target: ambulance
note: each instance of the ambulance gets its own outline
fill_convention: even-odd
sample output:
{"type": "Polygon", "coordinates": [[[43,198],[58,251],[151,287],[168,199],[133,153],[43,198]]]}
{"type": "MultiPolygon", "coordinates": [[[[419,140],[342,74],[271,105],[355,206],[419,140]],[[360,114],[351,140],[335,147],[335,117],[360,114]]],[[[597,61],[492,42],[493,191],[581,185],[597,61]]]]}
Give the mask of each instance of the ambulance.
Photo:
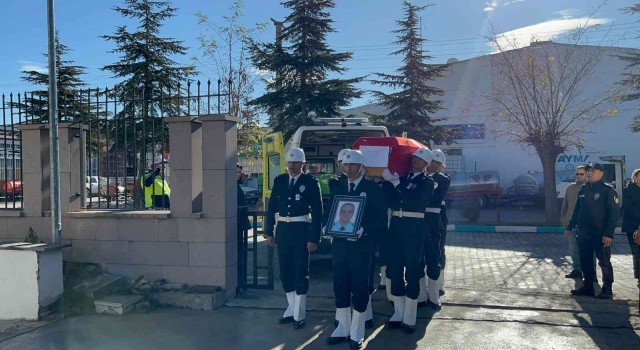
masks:
{"type": "Polygon", "coordinates": [[[386,127],[373,125],[365,118],[317,118],[312,125],[299,127],[285,145],[281,131],[264,136],[262,146],[263,168],[263,204],[266,211],[275,177],[287,171],[284,159],[285,152],[292,148],[300,148],[304,150],[306,161],[305,172],[319,179],[325,210],[329,210],[328,205],[329,189],[328,180],[342,174],[337,167],[337,156],[340,150],[351,147],[360,137],[388,137],[389,133],[386,127]]]}

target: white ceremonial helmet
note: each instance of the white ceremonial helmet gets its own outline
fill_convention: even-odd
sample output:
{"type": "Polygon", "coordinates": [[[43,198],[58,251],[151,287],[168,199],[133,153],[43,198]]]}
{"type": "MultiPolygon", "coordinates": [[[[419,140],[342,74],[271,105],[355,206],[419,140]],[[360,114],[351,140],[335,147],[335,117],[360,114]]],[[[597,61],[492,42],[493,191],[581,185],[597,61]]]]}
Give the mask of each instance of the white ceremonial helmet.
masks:
{"type": "Polygon", "coordinates": [[[446,164],[446,157],[443,151],[439,149],[437,149],[432,151],[433,156],[433,160],[442,164],[446,164]]]}
{"type": "Polygon", "coordinates": [[[339,151],[337,158],[337,162],[342,162],[344,159],[345,154],[351,150],[349,149],[341,149],[343,150],[339,151]]]}
{"type": "Polygon", "coordinates": [[[425,147],[421,147],[416,150],[412,155],[421,159],[428,163],[430,163],[433,159],[434,155],[433,154],[429,149],[425,147]]]}
{"type": "Polygon", "coordinates": [[[287,152],[286,157],[286,161],[289,162],[306,162],[305,155],[303,150],[299,148],[292,148],[287,152]]]}
{"type": "Polygon", "coordinates": [[[359,164],[363,165],[364,163],[364,158],[362,152],[358,150],[347,150],[349,151],[345,153],[342,163],[345,164],[359,164]]]}

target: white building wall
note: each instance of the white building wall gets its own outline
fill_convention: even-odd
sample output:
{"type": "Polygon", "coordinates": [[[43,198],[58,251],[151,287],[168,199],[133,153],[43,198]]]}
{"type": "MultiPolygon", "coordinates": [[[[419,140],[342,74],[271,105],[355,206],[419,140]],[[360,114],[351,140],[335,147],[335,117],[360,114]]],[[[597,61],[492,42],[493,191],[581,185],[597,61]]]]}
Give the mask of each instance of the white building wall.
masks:
{"type": "MultiPolygon", "coordinates": [[[[532,147],[514,142],[496,133],[501,127],[497,118],[493,118],[495,109],[489,97],[494,88],[495,72],[491,62],[499,56],[487,55],[452,64],[444,77],[437,80],[432,84],[445,90],[443,109],[435,114],[434,118],[447,118],[441,125],[466,124],[485,124],[485,138],[481,140],[458,140],[455,144],[436,146],[443,149],[462,149],[466,171],[499,170],[501,187],[506,190],[513,185],[513,181],[519,174],[543,170],[538,156],[532,147]]],[[[558,158],[557,169],[572,169],[577,165],[592,161],[600,161],[599,156],[616,155],[626,155],[626,177],[630,177],[632,169],[640,167],[640,154],[633,151],[634,141],[640,139],[640,134],[632,133],[629,128],[634,116],[640,114],[640,104],[636,101],[621,103],[617,102],[602,106],[601,111],[618,110],[614,115],[589,125],[580,136],[584,141],[584,150],[571,149],[558,158]]],[[[622,78],[627,63],[616,57],[634,49],[581,46],[577,50],[604,50],[599,62],[581,88],[582,94],[575,99],[576,102],[587,103],[594,97],[610,89],[621,89],[617,84],[622,78]]],[[[361,115],[365,112],[376,113],[383,113],[385,109],[377,105],[367,105],[343,111],[347,114],[361,115]]]]}

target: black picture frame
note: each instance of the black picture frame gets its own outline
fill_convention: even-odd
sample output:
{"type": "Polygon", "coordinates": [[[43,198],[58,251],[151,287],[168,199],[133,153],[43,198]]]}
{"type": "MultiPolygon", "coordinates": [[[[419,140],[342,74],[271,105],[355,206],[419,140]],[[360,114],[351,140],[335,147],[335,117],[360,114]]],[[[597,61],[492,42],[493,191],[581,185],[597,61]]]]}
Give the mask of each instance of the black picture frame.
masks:
{"type": "Polygon", "coordinates": [[[330,212],[326,226],[326,235],[335,237],[346,238],[357,238],[357,230],[359,229],[366,202],[366,196],[353,196],[339,195],[334,197],[330,212]],[[345,204],[349,204],[353,205],[353,213],[346,225],[340,224],[340,210],[345,204]]]}

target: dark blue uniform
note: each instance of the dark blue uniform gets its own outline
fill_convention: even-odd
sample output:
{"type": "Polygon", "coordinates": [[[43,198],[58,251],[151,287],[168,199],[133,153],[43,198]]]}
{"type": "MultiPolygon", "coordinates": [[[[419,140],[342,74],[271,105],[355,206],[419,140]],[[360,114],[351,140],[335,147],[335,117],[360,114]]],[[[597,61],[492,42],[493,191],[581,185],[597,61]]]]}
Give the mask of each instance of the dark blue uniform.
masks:
{"type": "Polygon", "coordinates": [[[602,180],[595,183],[586,183],[579,189],[576,205],[569,224],[566,229],[571,230],[578,226],[578,241],[581,265],[583,270],[585,287],[592,288],[596,277],[595,268],[592,260],[595,255],[601,268],[604,286],[610,289],[614,281],[613,276],[613,270],[610,260],[611,254],[610,247],[604,247],[602,241],[603,236],[612,237],[619,218],[619,202],[616,191],[602,180]]]}
{"type": "MultiPolygon", "coordinates": [[[[337,308],[344,308],[352,306],[357,312],[365,312],[369,300],[371,280],[370,270],[372,263],[372,252],[374,248],[376,235],[386,223],[386,207],[381,189],[377,185],[363,177],[353,191],[349,191],[349,182],[342,180],[331,188],[331,204],[335,195],[353,196],[365,198],[364,210],[360,225],[363,229],[363,235],[356,241],[350,241],[344,238],[334,237],[332,245],[335,304],[337,308]]],[[[333,218],[326,218],[325,222],[327,226],[331,224],[333,218]]]]}
{"type": "Polygon", "coordinates": [[[266,221],[266,228],[265,232],[267,236],[274,236],[275,228],[275,237],[278,247],[278,254],[280,270],[280,275],[284,291],[288,293],[295,290],[297,295],[307,294],[309,283],[308,277],[309,263],[309,255],[307,244],[309,242],[319,244],[322,215],[322,202],[319,182],[315,177],[302,173],[290,189],[290,178],[288,174],[282,174],[275,178],[272,193],[269,199],[266,221]],[[276,221],[276,212],[282,218],[291,218],[311,215],[311,222],[294,222],[276,221]]]}
{"type": "MultiPolygon", "coordinates": [[[[391,216],[388,235],[390,246],[390,255],[387,267],[387,276],[391,278],[391,293],[395,296],[406,296],[412,299],[417,299],[420,289],[419,282],[424,243],[426,238],[425,233],[426,223],[424,218],[391,216]]],[[[417,213],[424,213],[432,195],[434,187],[434,181],[422,173],[420,173],[414,177],[404,176],[400,178],[400,184],[394,187],[391,183],[387,182],[383,184],[384,193],[388,204],[392,211],[399,211],[417,213]]]]}
{"type": "MultiPolygon", "coordinates": [[[[441,203],[441,221],[442,225],[441,238],[441,252],[440,261],[441,269],[444,269],[446,265],[446,261],[445,246],[447,234],[447,229],[449,221],[448,220],[446,203],[444,199],[441,203]]],[[[449,183],[448,187],[449,187],[451,182],[451,175],[447,173],[442,173],[447,179],[449,183]]],[[[445,196],[446,199],[446,193],[445,196]]]]}
{"type": "Polygon", "coordinates": [[[443,201],[446,196],[450,183],[450,179],[440,173],[436,172],[428,176],[434,181],[435,185],[432,196],[426,209],[426,219],[428,228],[426,231],[426,237],[424,249],[424,258],[427,268],[427,275],[431,280],[436,280],[440,277],[441,263],[441,253],[443,249],[444,241],[442,238],[442,218],[441,214],[443,201]]]}

